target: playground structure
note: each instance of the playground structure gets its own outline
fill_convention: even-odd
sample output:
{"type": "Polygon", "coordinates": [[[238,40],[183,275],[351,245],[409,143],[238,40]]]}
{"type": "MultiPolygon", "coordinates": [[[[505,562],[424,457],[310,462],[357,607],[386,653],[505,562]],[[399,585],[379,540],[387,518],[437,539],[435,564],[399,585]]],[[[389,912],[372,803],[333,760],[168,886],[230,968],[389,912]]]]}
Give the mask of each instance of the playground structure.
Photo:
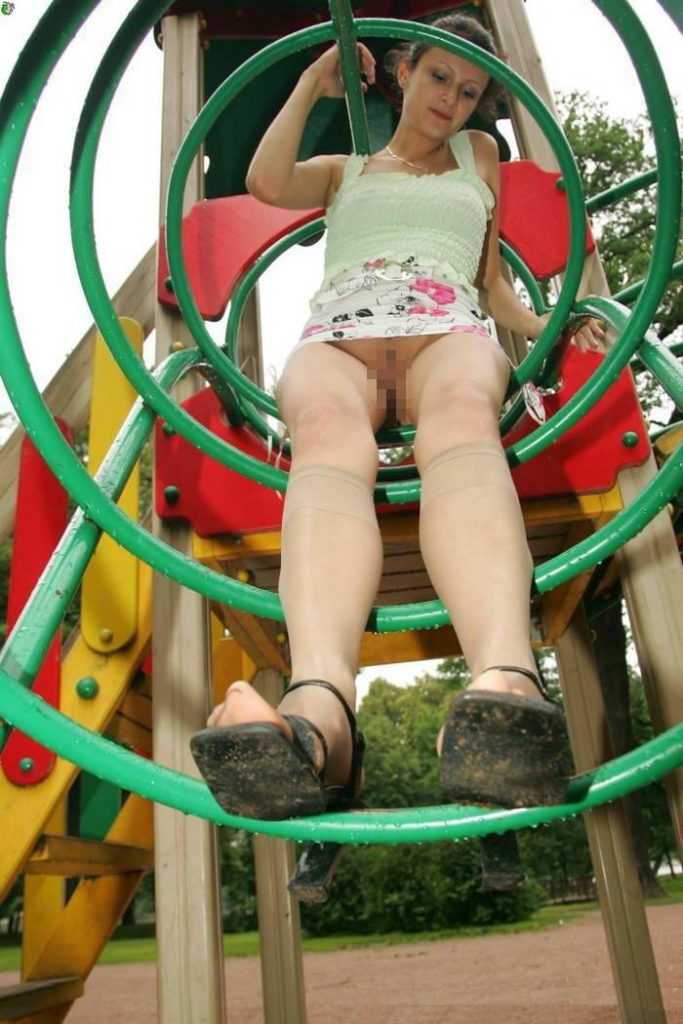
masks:
{"type": "MultiPolygon", "coordinates": [[[[0,876],[5,890],[25,874],[23,983],[0,996],[0,1020],[61,1022],[156,853],[159,1020],[169,1024],[225,1019],[215,822],[254,828],[266,1022],[296,1024],[306,1021],[298,916],[285,884],[294,867],[291,840],[397,842],[484,835],[588,811],[586,821],[623,1021],[666,1021],[623,809],[611,800],[664,775],[677,837],[683,838],[683,702],[679,670],[683,653],[683,576],[668,505],[683,483],[680,427],[655,441],[666,458],[658,471],[627,364],[638,357],[680,406],[683,375],[673,356],[647,331],[673,267],[681,200],[679,147],[671,102],[656,56],[628,3],[594,0],[626,44],[643,84],[656,138],[659,217],[650,270],[643,285],[611,299],[586,221],[578,174],[552,114],[553,105],[520,0],[491,0],[480,8],[507,57],[507,66],[413,20],[460,4],[372,0],[354,7],[331,0],[332,25],[322,4],[293,5],[175,4],[143,0],[131,12],[103,59],[84,106],[74,151],[71,203],[74,249],[81,279],[100,332],[90,384],[94,330],[76,349],[41,401],[23,359],[3,266],[0,314],[3,324],[2,373],[31,441],[18,474],[19,437],[11,438],[0,457],[0,515],[7,534],[12,477],[18,476],[10,619],[17,624],[0,657],[0,715],[11,726],[2,755],[0,876]],[[510,394],[531,379],[545,386],[548,421],[537,429],[515,398],[501,423],[536,562],[536,642],[556,649],[578,778],[562,807],[500,811],[455,807],[339,815],[291,822],[249,823],[221,813],[202,784],[167,770],[194,773],[188,738],[204,721],[207,709],[228,679],[249,678],[275,703],[288,673],[287,647],[276,590],[281,502],[273,490],[286,488],[286,451],[277,469],[267,458],[269,397],[263,393],[254,280],[285,247],[321,231],[320,212],[272,210],[241,194],[249,152],[307,58],[303,50],[336,37],[341,44],[352,145],[361,153],[389,133],[389,107],[378,97],[368,98],[366,118],[355,66],[355,35],[370,39],[423,38],[479,62],[508,85],[521,160],[505,165],[500,224],[507,258],[540,309],[536,280],[562,274],[563,285],[550,326],[531,351],[515,336],[502,339],[518,363],[510,394]],[[92,233],[92,181],[101,127],[118,80],[141,38],[157,21],[165,68],[162,192],[169,200],[156,268],[150,251],[110,303],[104,288],[92,233]],[[622,581],[657,738],[631,754],[611,762],[601,695],[582,601],[622,581]],[[570,312],[589,312],[608,321],[614,343],[604,358],[553,344],[570,312]],[[155,429],[155,522],[152,530],[137,527],[137,457],[155,429]],[[54,636],[82,578],[80,628],[64,652],[54,636]],[[90,423],[89,478],[64,439],[90,423]],[[210,341],[203,319],[221,319],[230,300],[226,351],[210,341]],[[138,356],[143,339],[156,326],[157,368],[150,377],[138,356]],[[281,60],[282,72],[244,105],[243,88],[281,60]],[[81,506],[67,528],[65,487],[81,506]],[[250,380],[236,369],[247,357],[255,369],[250,380]],[[592,569],[614,555],[599,581],[592,569]],[[201,168],[202,145],[211,158],[208,175],[201,168]],[[67,896],[64,878],[80,879],[67,896]]],[[[376,493],[386,554],[385,575],[361,654],[364,666],[460,653],[419,560],[415,506],[420,486],[409,463],[380,469],[376,493]]],[[[68,40],[96,3],[55,0],[14,68],[0,108],[2,220],[31,108],[68,40]]],[[[341,106],[315,122],[303,140],[307,153],[350,146],[341,106]]],[[[384,430],[382,443],[410,443],[409,428],[384,430]]],[[[588,203],[593,210],[625,193],[617,189],[588,203]]]]}

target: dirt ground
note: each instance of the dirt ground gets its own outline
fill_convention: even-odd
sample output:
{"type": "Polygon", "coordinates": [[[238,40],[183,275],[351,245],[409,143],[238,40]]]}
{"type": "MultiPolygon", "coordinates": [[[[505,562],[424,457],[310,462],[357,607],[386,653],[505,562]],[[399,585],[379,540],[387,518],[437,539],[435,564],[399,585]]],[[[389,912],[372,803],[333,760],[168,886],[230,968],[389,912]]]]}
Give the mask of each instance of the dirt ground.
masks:
{"type": "MultiPolygon", "coordinates": [[[[597,911],[572,923],[540,932],[412,944],[351,951],[306,954],[304,967],[307,988],[308,1024],[506,1024],[616,1024],[620,1021],[603,928],[597,911]]],[[[97,966],[88,981],[84,998],[74,1005],[67,1024],[118,1024],[122,1021],[156,1024],[155,964],[97,966]]],[[[669,1024],[683,1024],[683,904],[650,908],[648,915],[669,1024]]],[[[237,958],[226,961],[229,1024],[262,1024],[259,961],[255,958],[237,958]]],[[[660,1024],[658,1017],[646,1016],[642,1024],[660,1024]]],[[[0,986],[18,979],[0,975],[0,986]]]]}

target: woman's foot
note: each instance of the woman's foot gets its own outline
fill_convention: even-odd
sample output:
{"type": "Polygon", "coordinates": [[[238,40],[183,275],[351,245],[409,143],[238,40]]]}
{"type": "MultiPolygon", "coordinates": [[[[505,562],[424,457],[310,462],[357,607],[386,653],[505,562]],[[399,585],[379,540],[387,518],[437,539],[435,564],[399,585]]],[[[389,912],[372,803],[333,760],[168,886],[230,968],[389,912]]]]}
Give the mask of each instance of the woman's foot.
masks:
{"type": "Polygon", "coordinates": [[[291,741],[292,729],[284,714],[298,715],[311,721],[324,734],[328,747],[327,764],[321,741],[315,735],[313,740],[315,748],[314,767],[318,774],[324,773],[324,783],[329,786],[344,786],[348,783],[351,770],[352,746],[348,721],[338,699],[331,692],[316,686],[304,687],[284,696],[276,710],[247,681],[237,680],[227,690],[223,703],[215,707],[207,721],[207,727],[224,727],[258,722],[275,726],[291,741]]]}

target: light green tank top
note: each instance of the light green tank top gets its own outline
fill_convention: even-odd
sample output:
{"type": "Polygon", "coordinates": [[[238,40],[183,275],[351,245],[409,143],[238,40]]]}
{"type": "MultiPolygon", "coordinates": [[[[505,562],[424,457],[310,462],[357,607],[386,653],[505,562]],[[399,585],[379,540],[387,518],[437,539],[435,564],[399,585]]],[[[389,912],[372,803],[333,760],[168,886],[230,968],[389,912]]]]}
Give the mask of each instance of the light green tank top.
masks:
{"type": "Polygon", "coordinates": [[[459,168],[439,174],[412,175],[406,172],[386,172],[362,174],[369,157],[354,154],[348,158],[339,190],[326,212],[327,232],[324,279],[312,302],[320,301],[337,275],[372,259],[389,258],[401,262],[412,255],[421,266],[434,267],[435,277],[459,285],[477,302],[477,291],[473,282],[478,269],[488,220],[494,205],[494,197],[489,187],[477,173],[468,132],[460,131],[449,140],[459,168]]]}

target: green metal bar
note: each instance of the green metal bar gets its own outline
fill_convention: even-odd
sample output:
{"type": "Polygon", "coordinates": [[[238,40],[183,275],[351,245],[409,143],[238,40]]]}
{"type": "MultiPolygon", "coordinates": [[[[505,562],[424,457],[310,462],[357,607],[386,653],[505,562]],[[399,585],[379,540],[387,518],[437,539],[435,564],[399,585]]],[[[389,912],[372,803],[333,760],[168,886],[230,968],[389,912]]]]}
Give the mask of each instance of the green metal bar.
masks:
{"type": "MultiPolygon", "coordinates": [[[[0,281],[0,303],[6,342],[0,350],[0,358],[15,404],[46,459],[89,514],[126,547],[161,571],[171,575],[180,582],[212,598],[273,618],[282,618],[282,611],[275,596],[221,577],[195,564],[154,539],[140,534],[97,489],[64,444],[37,392],[22,351],[7,289],[3,248],[0,281]]],[[[0,153],[3,161],[0,179],[5,187],[0,193],[0,214],[6,215],[6,207],[18,156],[31,112],[21,92],[5,97],[3,131],[0,135],[0,153]]],[[[447,622],[445,611],[439,602],[429,602],[424,605],[407,605],[402,608],[374,609],[370,627],[390,631],[405,628],[422,628],[447,622]]],[[[655,273],[634,311],[634,320],[630,325],[633,334],[640,326],[637,316],[644,322],[651,295],[658,282],[655,273]]],[[[662,133],[667,138],[670,103],[663,102],[655,128],[658,147],[663,147],[662,133]]],[[[671,154],[663,152],[661,197],[670,200],[671,154]]],[[[40,58],[33,61],[29,45],[21,62],[22,74],[32,76],[36,67],[41,67],[40,58]]],[[[666,217],[657,235],[655,248],[659,258],[668,241],[666,217]]],[[[414,500],[416,494],[411,484],[403,488],[402,500],[414,500]]],[[[572,551],[566,553],[567,578],[573,573],[572,551]]],[[[648,77],[659,87],[656,68],[648,67],[648,77]]],[[[441,34],[435,33],[430,39],[441,46],[441,34]]],[[[54,34],[59,34],[59,24],[51,24],[54,34]]],[[[670,216],[674,209],[669,200],[667,212],[670,216]]],[[[456,48],[452,40],[444,42],[456,48]]]]}
{"type": "MultiPolygon", "coordinates": [[[[305,821],[255,824],[244,819],[231,819],[217,811],[205,788],[194,780],[180,776],[157,765],[141,764],[140,759],[69,722],[22,686],[14,674],[18,667],[9,657],[17,651],[11,640],[0,664],[12,671],[1,671],[0,714],[85,769],[127,788],[132,788],[153,799],[160,799],[187,812],[204,813],[213,820],[237,824],[288,837],[330,839],[346,842],[372,842],[377,829],[385,842],[462,837],[536,824],[581,812],[648,782],[683,764],[683,726],[676,727],[634,752],[591,773],[575,786],[576,803],[558,807],[511,811],[484,811],[458,807],[421,809],[398,815],[346,814],[305,821]]],[[[50,436],[51,419],[41,403],[27,369],[25,375],[20,340],[17,351],[11,353],[21,365],[16,380],[22,404],[36,415],[34,429],[45,428],[50,436]]],[[[0,276],[3,322],[13,342],[17,334],[14,319],[6,307],[6,276],[4,262],[0,276]]],[[[16,165],[12,153],[8,164],[2,163],[0,201],[6,206],[16,165]]],[[[22,140],[28,120],[14,110],[11,103],[1,109],[22,122],[11,126],[22,140]]],[[[0,161],[13,149],[0,115],[0,161]]],[[[51,20],[46,16],[39,32],[31,38],[50,46],[54,35],[44,30],[51,20]]],[[[73,3],[55,3],[50,11],[67,14],[73,3]]],[[[669,485],[671,476],[661,473],[657,483],[669,485]]],[[[646,490],[657,490],[653,480],[646,490]]],[[[21,105],[27,97],[19,92],[21,105]]],[[[53,28],[60,29],[59,16],[53,28]]],[[[31,63],[26,57],[24,71],[31,63]]]]}
{"type": "MultiPolygon", "coordinates": [[[[228,444],[190,416],[156,385],[141,359],[131,348],[110,301],[100,266],[95,242],[93,208],[93,186],[96,156],[104,120],[125,67],[152,26],[168,5],[167,0],[141,0],[129,14],[115,35],[99,66],[87,95],[77,130],[72,158],[70,215],[73,249],[80,280],[95,321],[120,368],[136,390],[172,428],[205,454],[236,471],[278,490],[286,488],[285,474],[228,444]]],[[[220,374],[220,360],[208,359],[220,374]]],[[[219,351],[209,337],[209,342],[215,352],[219,351]]],[[[273,400],[268,400],[275,411],[273,400]]]]}
{"type": "MultiPolygon", "coordinates": [[[[522,365],[513,376],[512,389],[532,377],[542,364],[561,326],[568,318],[581,274],[585,244],[585,215],[580,180],[573,156],[561,130],[543,103],[520,77],[502,62],[469,43],[441,30],[394,20],[358,19],[355,26],[363,36],[417,39],[448,49],[473,61],[504,82],[521,100],[539,122],[557,156],[567,184],[571,226],[571,248],[562,292],[546,330],[522,365]]],[[[265,48],[238,68],[212,95],[190,129],[176,159],[169,184],[167,207],[167,249],[175,293],[189,329],[210,362],[218,358],[201,318],[188,285],[181,245],[182,196],[187,175],[205,136],[234,95],[277,59],[330,38],[329,26],[318,26],[301,33],[296,33],[265,48]]],[[[235,387],[264,411],[274,413],[273,409],[264,404],[262,392],[225,359],[220,368],[235,387]]]]}
{"type": "MultiPolygon", "coordinates": [[[[73,516],[22,612],[0,655],[0,670],[8,670],[22,685],[31,686],[74,595],[102,533],[102,529],[79,508],[73,516]]],[[[95,483],[113,502],[118,500],[138,459],[155,421],[154,413],[138,397],[94,478],[95,483]]],[[[154,372],[160,387],[169,388],[198,361],[200,355],[196,350],[174,353],[154,372]]]]}
{"type": "Polygon", "coordinates": [[[588,199],[586,205],[586,209],[589,214],[595,213],[615,203],[619,200],[641,189],[648,187],[657,182],[657,169],[652,169],[632,177],[588,199]]]}
{"type": "MultiPolygon", "coordinates": [[[[634,374],[645,371],[646,367],[638,356],[634,356],[629,363],[630,368],[634,374]]],[[[665,346],[672,356],[679,358],[683,355],[683,342],[678,342],[665,346]]],[[[659,344],[663,344],[661,341],[659,344]]]]}
{"type": "MultiPolygon", "coordinates": [[[[640,295],[645,282],[642,280],[623,289],[614,295],[614,299],[626,305],[630,304],[633,301],[640,295]]],[[[669,276],[669,281],[671,281],[683,278],[683,261],[677,261],[672,267],[669,276]]]]}
{"type": "Polygon", "coordinates": [[[683,442],[672,454],[632,504],[622,510],[605,526],[561,555],[544,563],[535,573],[535,582],[539,592],[544,593],[554,588],[566,579],[592,568],[641,532],[678,492],[683,484],[683,442]]]}
{"type": "Polygon", "coordinates": [[[683,370],[671,350],[657,339],[650,331],[649,337],[645,337],[638,350],[641,361],[673,400],[679,409],[683,409],[683,370]]]}
{"type": "Polygon", "coordinates": [[[549,308],[546,303],[542,292],[533,274],[521,257],[507,242],[500,240],[500,247],[503,257],[513,271],[521,280],[529,295],[534,311],[538,315],[549,312],[549,308]]]}
{"type": "Polygon", "coordinates": [[[346,93],[346,102],[353,145],[356,153],[366,155],[370,153],[370,145],[367,118],[360,76],[361,71],[353,16],[349,0],[329,0],[329,5],[339,49],[341,69],[346,93]]]}
{"type": "Polygon", "coordinates": [[[544,824],[578,814],[621,797],[664,776],[683,764],[683,725],[675,726],[642,746],[575,780],[570,802],[555,806],[509,810],[488,810],[477,807],[450,805],[386,811],[369,811],[328,814],[313,818],[265,822],[228,815],[221,811],[202,782],[143,759],[89,731],[65,717],[20,684],[6,671],[0,672],[0,716],[83,769],[149,799],[214,822],[290,839],[352,843],[390,844],[465,838],[544,824]]]}
{"type": "Polygon", "coordinates": [[[671,18],[679,30],[683,32],[683,10],[680,4],[680,0],[657,0],[663,9],[671,18]]]}

